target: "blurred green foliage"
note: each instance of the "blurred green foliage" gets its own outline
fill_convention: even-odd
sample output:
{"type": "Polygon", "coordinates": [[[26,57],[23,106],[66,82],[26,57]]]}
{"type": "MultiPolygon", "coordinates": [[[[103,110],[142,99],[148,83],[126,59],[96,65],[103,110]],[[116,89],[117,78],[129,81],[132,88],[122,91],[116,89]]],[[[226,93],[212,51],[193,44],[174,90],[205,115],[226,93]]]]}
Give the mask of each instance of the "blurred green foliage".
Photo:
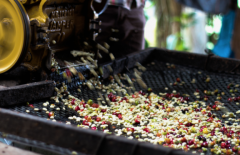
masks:
{"type": "MultiPolygon", "coordinates": [[[[176,50],[181,51],[187,51],[189,50],[183,38],[184,33],[182,33],[183,30],[197,24],[197,22],[198,21],[194,20],[195,13],[186,13],[182,12],[180,16],[176,16],[172,18],[174,19],[170,19],[171,22],[175,22],[179,23],[181,28],[180,32],[174,33],[176,34],[172,34],[169,36],[173,38],[170,39],[170,47],[176,50]]],[[[221,20],[221,15],[214,15],[208,14],[207,17],[206,26],[208,29],[207,31],[206,29],[208,39],[207,48],[212,49],[218,40],[220,31],[219,31],[215,29],[219,29],[219,27],[221,27],[221,23],[219,21],[222,21],[221,20]],[[218,21],[217,23],[216,20],[218,20],[218,21]]],[[[146,7],[145,5],[145,16],[147,22],[149,18],[150,18],[147,13],[148,10],[153,8],[156,0],[146,0],[151,4],[146,7]]],[[[145,43],[145,48],[148,48],[149,43],[146,40],[145,43]]],[[[163,30],[156,30],[159,31],[165,31],[163,30]]]]}
{"type": "MultiPolygon", "coordinates": [[[[196,20],[194,20],[195,13],[194,12],[192,13],[186,13],[182,12],[180,16],[177,16],[172,19],[173,22],[176,22],[180,24],[181,30],[181,31],[176,33],[177,34],[171,34],[175,36],[177,40],[176,43],[175,48],[173,49],[180,51],[189,51],[189,48],[187,47],[183,38],[184,38],[183,35],[182,30],[183,30],[192,26],[196,24],[197,23],[196,20]]],[[[174,45],[173,46],[174,48],[174,45]]]]}
{"type": "Polygon", "coordinates": [[[220,27],[222,26],[215,22],[218,20],[220,21],[222,20],[222,16],[220,15],[213,15],[209,14],[207,17],[207,21],[206,26],[209,27],[207,28],[211,30],[207,31],[208,40],[207,47],[209,49],[213,49],[214,46],[217,42],[219,38],[220,30],[216,30],[220,28],[216,28],[216,26],[220,27]]]}
{"type": "MultiPolygon", "coordinates": [[[[146,5],[144,9],[144,13],[146,21],[147,22],[148,21],[150,17],[149,16],[147,13],[148,10],[153,8],[154,4],[155,4],[153,0],[145,0],[148,1],[150,4],[151,5],[146,7],[146,5]]],[[[149,43],[145,38],[145,49],[149,47],[149,43]]]]}

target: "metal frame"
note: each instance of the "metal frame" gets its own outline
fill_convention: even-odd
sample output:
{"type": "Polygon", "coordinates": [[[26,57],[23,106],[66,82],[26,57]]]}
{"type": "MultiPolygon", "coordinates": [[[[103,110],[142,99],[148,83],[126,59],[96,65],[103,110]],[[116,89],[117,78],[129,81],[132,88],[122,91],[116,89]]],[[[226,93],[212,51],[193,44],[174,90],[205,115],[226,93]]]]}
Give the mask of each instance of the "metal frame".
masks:
{"type": "Polygon", "coordinates": [[[239,75],[240,73],[240,60],[227,58],[222,58],[214,55],[210,55],[196,54],[185,52],[173,51],[165,49],[154,48],[150,48],[137,53],[130,54],[123,58],[115,60],[114,62],[105,64],[103,66],[102,65],[104,74],[103,77],[106,78],[111,74],[107,68],[108,65],[111,65],[114,71],[114,73],[117,73],[125,71],[134,66],[136,62],[144,63],[149,62],[154,59],[160,61],[173,63],[186,66],[204,70],[220,73],[235,74],[239,75]]]}
{"type": "Polygon", "coordinates": [[[147,143],[138,142],[137,140],[130,140],[124,137],[119,137],[112,135],[108,135],[101,132],[78,128],[74,126],[54,122],[37,117],[25,114],[19,113],[4,109],[0,109],[0,118],[5,118],[0,120],[0,124],[5,124],[0,126],[0,131],[30,139],[31,140],[35,140],[58,146],[79,152],[89,155],[121,155],[123,154],[128,155],[132,155],[136,154],[141,155],[149,154],[154,155],[164,154],[168,155],[189,154],[184,152],[180,150],[175,150],[168,148],[164,148],[164,147],[147,143]]]}
{"type": "Polygon", "coordinates": [[[54,82],[52,81],[43,81],[41,82],[36,82],[22,85],[10,87],[6,87],[6,88],[0,90],[0,106],[2,107],[14,105],[28,102],[41,99],[46,98],[52,97],[54,93],[54,82]]]}
{"type": "MultiPolygon", "coordinates": [[[[122,137],[118,137],[113,135],[108,135],[101,132],[83,129],[73,126],[47,120],[43,118],[11,111],[4,109],[0,109],[0,125],[0,131],[32,140],[43,142],[79,152],[83,154],[94,155],[123,155],[121,154],[132,155],[136,154],[140,155],[149,154],[153,155],[162,154],[172,155],[189,154],[179,150],[174,150],[169,148],[165,148],[161,146],[148,143],[144,143],[122,137]]],[[[138,53],[134,53],[110,63],[103,65],[104,78],[108,77],[110,73],[107,68],[107,64],[113,67],[115,73],[126,71],[134,66],[136,62],[144,63],[149,62],[154,58],[160,61],[169,62],[192,67],[215,72],[233,74],[240,74],[240,60],[226,59],[215,56],[207,55],[203,55],[173,51],[162,49],[151,48],[138,53]]],[[[39,87],[32,87],[24,86],[33,92],[42,92],[49,88],[54,88],[53,81],[35,84],[39,86],[47,86],[41,91],[39,89],[39,87]]],[[[17,90],[18,92],[27,93],[21,91],[24,87],[20,86],[17,90]]],[[[33,100],[37,98],[29,96],[31,98],[25,98],[25,100],[33,100]]],[[[14,89],[6,90],[11,94],[14,89]]],[[[4,94],[4,90],[0,91],[0,96],[4,94]]],[[[39,98],[44,97],[40,93],[39,98]]],[[[9,98],[8,94],[5,94],[7,98],[9,98]]],[[[47,94],[50,95],[51,91],[47,94]]]]}

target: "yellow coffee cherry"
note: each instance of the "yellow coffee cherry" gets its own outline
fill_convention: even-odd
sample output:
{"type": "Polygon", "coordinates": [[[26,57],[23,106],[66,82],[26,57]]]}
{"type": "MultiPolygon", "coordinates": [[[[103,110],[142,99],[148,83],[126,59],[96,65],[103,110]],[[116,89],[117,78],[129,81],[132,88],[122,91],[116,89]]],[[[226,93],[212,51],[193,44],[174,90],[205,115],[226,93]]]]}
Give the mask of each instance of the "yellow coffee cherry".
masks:
{"type": "Polygon", "coordinates": [[[204,134],[208,134],[208,129],[206,128],[204,128],[203,131],[204,134]]]}
{"type": "Polygon", "coordinates": [[[166,110],[167,112],[171,112],[171,108],[167,108],[166,110]]]}
{"type": "Polygon", "coordinates": [[[157,142],[161,145],[162,145],[163,141],[161,141],[157,142]]]}
{"type": "Polygon", "coordinates": [[[190,131],[193,133],[197,132],[196,131],[196,128],[192,127],[191,127],[190,131]]]}
{"type": "Polygon", "coordinates": [[[238,140],[237,138],[236,144],[238,145],[240,142],[239,138],[238,140]]]}

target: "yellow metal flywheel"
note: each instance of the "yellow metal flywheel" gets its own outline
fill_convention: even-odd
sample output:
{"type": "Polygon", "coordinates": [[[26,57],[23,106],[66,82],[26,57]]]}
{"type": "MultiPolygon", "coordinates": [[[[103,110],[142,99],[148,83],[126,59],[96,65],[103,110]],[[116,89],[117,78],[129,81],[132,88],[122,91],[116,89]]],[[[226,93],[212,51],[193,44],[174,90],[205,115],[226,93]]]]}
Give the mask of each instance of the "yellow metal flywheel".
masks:
{"type": "Polygon", "coordinates": [[[3,73],[9,70],[21,62],[27,51],[27,50],[29,43],[30,28],[29,27],[29,20],[23,7],[18,1],[19,0],[0,0],[0,73],[3,73]]]}

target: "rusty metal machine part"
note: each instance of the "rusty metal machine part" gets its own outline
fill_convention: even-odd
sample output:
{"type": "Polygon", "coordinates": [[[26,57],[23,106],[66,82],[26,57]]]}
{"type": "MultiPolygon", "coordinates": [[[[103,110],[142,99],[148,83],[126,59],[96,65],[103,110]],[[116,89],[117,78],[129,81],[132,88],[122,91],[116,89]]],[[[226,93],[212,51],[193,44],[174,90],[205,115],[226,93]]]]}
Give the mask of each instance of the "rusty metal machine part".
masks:
{"type": "Polygon", "coordinates": [[[70,53],[71,50],[78,50],[82,49],[84,45],[83,42],[89,42],[94,41],[96,36],[99,31],[96,27],[96,25],[102,22],[97,21],[98,15],[103,12],[107,5],[108,0],[103,0],[99,2],[95,2],[94,0],[36,0],[4,0],[0,2],[0,8],[2,8],[0,12],[0,32],[5,30],[4,24],[9,26],[7,27],[19,25],[18,32],[11,27],[12,31],[5,31],[9,34],[5,36],[0,35],[0,49],[1,53],[13,53],[17,56],[11,58],[7,63],[0,63],[0,73],[3,73],[9,70],[20,63],[31,71],[37,71],[44,68],[51,69],[51,58],[54,53],[61,52],[70,53]],[[11,40],[11,37],[14,38],[12,43],[7,47],[13,47],[17,46],[18,48],[14,50],[4,49],[2,44],[7,41],[11,40]],[[13,24],[7,20],[9,14],[14,17],[13,24]],[[10,4],[4,4],[8,2],[10,4]],[[3,66],[7,64],[7,67],[3,66]]]}

